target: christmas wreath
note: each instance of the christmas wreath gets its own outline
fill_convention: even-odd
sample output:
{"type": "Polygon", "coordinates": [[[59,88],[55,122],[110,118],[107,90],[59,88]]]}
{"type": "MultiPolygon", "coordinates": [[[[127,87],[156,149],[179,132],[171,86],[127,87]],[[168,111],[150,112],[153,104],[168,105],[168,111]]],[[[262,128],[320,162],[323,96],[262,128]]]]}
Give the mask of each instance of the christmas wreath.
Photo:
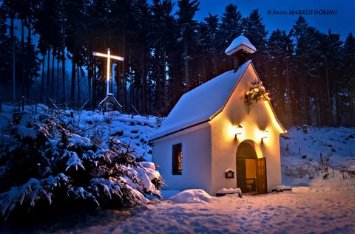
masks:
{"type": "Polygon", "coordinates": [[[268,101],[272,98],[269,97],[269,93],[268,93],[260,80],[256,80],[251,83],[251,86],[248,91],[245,92],[245,102],[249,105],[250,105],[259,101],[268,101]]]}

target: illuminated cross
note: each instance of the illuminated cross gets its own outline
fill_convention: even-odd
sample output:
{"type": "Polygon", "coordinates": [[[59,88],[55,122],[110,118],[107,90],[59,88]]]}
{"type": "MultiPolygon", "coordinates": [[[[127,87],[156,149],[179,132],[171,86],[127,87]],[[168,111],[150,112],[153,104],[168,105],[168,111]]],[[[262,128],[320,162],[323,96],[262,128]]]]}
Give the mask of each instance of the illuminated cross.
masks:
{"type": "Polygon", "coordinates": [[[106,94],[108,97],[109,93],[110,73],[110,67],[111,59],[122,61],[124,61],[124,58],[119,56],[111,55],[110,50],[110,48],[107,49],[107,54],[97,52],[93,52],[94,57],[95,56],[108,58],[107,59],[107,67],[106,84],[106,94]]]}

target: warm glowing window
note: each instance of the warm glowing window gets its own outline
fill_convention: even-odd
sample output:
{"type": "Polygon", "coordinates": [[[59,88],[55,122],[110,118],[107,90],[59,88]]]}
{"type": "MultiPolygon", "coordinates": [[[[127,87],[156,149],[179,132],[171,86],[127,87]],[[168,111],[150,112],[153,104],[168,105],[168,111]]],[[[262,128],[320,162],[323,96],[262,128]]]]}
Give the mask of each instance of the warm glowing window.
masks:
{"type": "Polygon", "coordinates": [[[172,146],[172,174],[175,175],[181,175],[182,173],[182,144],[176,144],[172,146]]]}

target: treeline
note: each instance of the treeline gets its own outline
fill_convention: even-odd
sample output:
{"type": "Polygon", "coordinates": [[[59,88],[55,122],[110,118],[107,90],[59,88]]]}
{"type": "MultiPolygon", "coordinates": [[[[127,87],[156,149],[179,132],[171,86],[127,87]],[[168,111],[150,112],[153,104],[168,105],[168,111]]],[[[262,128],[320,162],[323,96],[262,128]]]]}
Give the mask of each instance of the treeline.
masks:
{"type": "Polygon", "coordinates": [[[232,69],[233,60],[224,54],[225,49],[233,39],[243,33],[255,45],[258,50],[253,59],[260,76],[266,87],[270,91],[273,104],[282,122],[287,126],[295,124],[334,125],[354,125],[355,38],[350,33],[344,42],[340,40],[340,36],[331,32],[323,33],[308,24],[304,17],[299,17],[290,31],[276,30],[268,34],[258,10],[253,10],[249,15],[243,16],[235,5],[227,5],[222,16],[209,14],[202,22],[197,22],[194,17],[199,8],[199,0],[177,0],[177,11],[173,12],[174,2],[170,0],[153,0],[150,4],[145,0],[26,0],[4,0],[0,8],[0,81],[4,90],[1,94],[5,100],[12,100],[12,83],[15,77],[17,101],[22,95],[40,102],[47,102],[50,97],[57,103],[73,106],[80,106],[89,99],[87,106],[95,107],[105,94],[106,60],[92,56],[93,51],[105,52],[109,47],[115,55],[124,56],[126,61],[117,63],[115,75],[117,98],[127,112],[135,110],[142,114],[166,115],[182,94],[227,70],[232,69]]]}

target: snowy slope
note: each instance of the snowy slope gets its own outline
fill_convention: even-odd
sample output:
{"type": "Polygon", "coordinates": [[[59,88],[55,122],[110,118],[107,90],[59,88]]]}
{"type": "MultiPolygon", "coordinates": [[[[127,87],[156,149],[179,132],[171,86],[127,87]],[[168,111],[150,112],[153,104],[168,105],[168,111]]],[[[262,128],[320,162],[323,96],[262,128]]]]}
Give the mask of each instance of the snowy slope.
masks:
{"type": "Polygon", "coordinates": [[[355,128],[347,128],[341,127],[337,128],[323,127],[321,128],[317,127],[303,126],[288,129],[288,133],[281,138],[281,156],[283,179],[283,184],[294,185],[304,185],[309,183],[311,179],[322,175],[322,165],[328,164],[330,168],[329,173],[333,173],[337,170],[354,170],[355,164],[355,128]]]}

